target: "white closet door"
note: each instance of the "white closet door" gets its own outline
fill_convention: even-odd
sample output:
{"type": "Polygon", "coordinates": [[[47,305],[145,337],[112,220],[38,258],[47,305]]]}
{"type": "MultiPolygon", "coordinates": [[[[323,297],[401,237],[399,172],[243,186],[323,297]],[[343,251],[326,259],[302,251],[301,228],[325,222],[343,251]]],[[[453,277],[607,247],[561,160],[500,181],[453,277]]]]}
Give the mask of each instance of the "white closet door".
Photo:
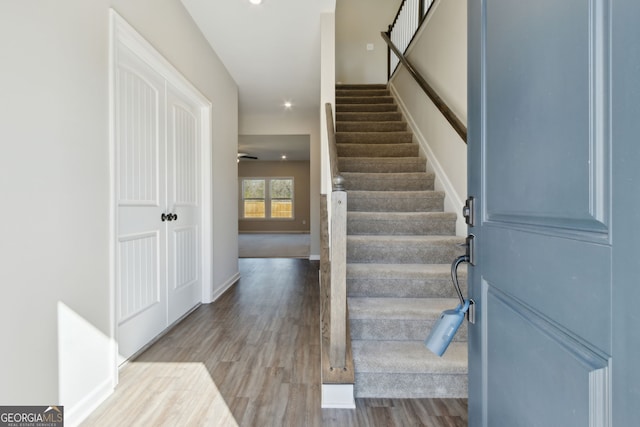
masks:
{"type": "Polygon", "coordinates": [[[165,154],[165,80],[125,48],[120,48],[117,55],[115,101],[115,141],[117,228],[116,255],[116,310],[120,361],[127,359],[164,330],[167,325],[166,263],[166,222],[161,222],[161,215],[166,207],[165,154]]]}
{"type": "Polygon", "coordinates": [[[167,193],[169,212],[173,213],[173,220],[168,223],[168,309],[169,323],[174,322],[200,302],[202,297],[202,281],[200,273],[201,245],[200,239],[201,231],[201,207],[199,198],[200,192],[200,139],[201,125],[199,107],[167,83],[167,193]]]}

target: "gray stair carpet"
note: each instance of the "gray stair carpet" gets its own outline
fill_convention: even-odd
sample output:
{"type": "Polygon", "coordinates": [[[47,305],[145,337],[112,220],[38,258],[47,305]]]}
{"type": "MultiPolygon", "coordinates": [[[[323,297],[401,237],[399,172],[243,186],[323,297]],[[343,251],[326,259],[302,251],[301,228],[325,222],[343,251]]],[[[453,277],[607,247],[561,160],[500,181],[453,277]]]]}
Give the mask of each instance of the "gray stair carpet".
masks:
{"type": "MultiPolygon", "coordinates": [[[[454,308],[458,301],[450,279],[450,264],[462,251],[463,238],[455,236],[456,214],[444,212],[444,193],[434,190],[434,176],[426,171],[426,163],[391,94],[385,85],[336,85],[336,138],[340,173],[344,177],[347,194],[347,284],[349,319],[355,370],[355,396],[361,398],[458,398],[467,396],[467,330],[464,324],[442,358],[435,356],[424,346],[423,342],[443,310],[454,308]]],[[[466,268],[460,268],[460,281],[466,294],[466,268]]]]}

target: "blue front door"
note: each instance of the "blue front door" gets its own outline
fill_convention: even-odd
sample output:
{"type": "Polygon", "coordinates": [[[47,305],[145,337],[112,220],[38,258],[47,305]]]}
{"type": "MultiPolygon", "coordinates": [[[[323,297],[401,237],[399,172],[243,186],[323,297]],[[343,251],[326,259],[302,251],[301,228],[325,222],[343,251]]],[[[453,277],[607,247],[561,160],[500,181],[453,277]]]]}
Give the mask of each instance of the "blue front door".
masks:
{"type": "Polygon", "coordinates": [[[477,304],[477,322],[469,328],[469,414],[471,426],[636,426],[640,411],[640,377],[635,365],[640,357],[640,318],[635,302],[640,300],[636,255],[640,240],[640,137],[640,30],[640,3],[636,0],[469,0],[469,194],[476,198],[476,224],[468,230],[475,235],[476,266],[470,269],[470,292],[477,304]]]}

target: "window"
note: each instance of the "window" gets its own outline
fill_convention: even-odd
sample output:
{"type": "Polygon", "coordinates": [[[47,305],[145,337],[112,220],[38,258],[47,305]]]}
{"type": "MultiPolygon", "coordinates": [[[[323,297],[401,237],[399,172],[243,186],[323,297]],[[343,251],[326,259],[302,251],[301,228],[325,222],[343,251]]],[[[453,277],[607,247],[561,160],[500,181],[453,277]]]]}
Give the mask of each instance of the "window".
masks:
{"type": "Polygon", "coordinates": [[[294,219],[293,203],[294,193],[294,182],[293,178],[243,178],[241,182],[242,202],[242,218],[251,219],[251,218],[274,219],[294,219]]]}
{"type": "Polygon", "coordinates": [[[244,217],[247,218],[265,218],[265,179],[243,179],[243,195],[244,217]]]}

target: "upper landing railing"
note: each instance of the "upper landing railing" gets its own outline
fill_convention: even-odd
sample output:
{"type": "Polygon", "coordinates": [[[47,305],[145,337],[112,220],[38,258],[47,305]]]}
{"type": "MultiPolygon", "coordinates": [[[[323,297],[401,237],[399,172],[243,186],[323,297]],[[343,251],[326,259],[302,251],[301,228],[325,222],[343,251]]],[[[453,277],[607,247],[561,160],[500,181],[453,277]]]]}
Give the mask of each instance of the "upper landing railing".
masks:
{"type": "MultiPolygon", "coordinates": [[[[426,16],[434,0],[403,0],[393,21],[389,26],[387,34],[395,46],[404,54],[426,16]]],[[[388,76],[391,76],[401,61],[388,50],[388,76]]]]}
{"type": "Polygon", "coordinates": [[[406,51],[429,11],[434,0],[403,0],[394,21],[389,27],[388,32],[381,32],[382,37],[388,45],[389,51],[388,71],[390,77],[400,63],[404,65],[409,73],[417,82],[465,143],[467,142],[467,128],[426,80],[422,76],[405,56],[406,51]]]}

